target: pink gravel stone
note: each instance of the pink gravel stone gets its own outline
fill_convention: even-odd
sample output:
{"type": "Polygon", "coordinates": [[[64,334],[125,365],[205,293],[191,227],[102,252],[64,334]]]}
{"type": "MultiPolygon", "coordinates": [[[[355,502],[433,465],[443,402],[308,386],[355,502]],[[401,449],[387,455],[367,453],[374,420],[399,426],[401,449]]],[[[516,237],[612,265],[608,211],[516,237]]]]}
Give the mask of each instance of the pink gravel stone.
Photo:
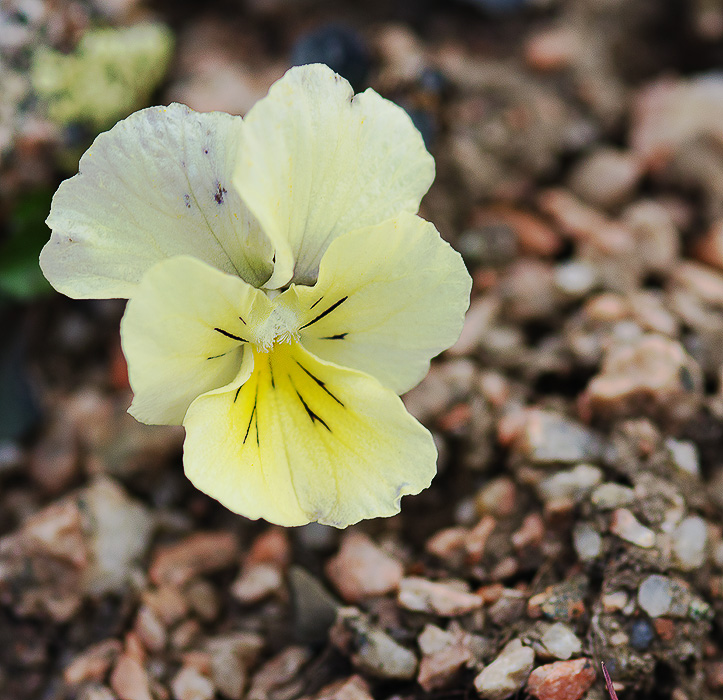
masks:
{"type": "Polygon", "coordinates": [[[540,700],[579,700],[589,690],[596,678],[596,672],[593,662],[586,658],[567,661],[559,661],[539,667],[532,672],[527,682],[527,692],[540,700]]]}
{"type": "Polygon", "coordinates": [[[483,603],[482,598],[475,594],[466,592],[446,583],[434,582],[418,577],[410,577],[402,580],[399,591],[398,600],[401,606],[409,610],[431,613],[446,617],[453,617],[466,614],[482,607],[483,603]]]}
{"type": "Polygon", "coordinates": [[[157,585],[166,584],[179,586],[202,574],[231,566],[239,558],[238,546],[235,536],[229,532],[206,532],[194,534],[176,544],[161,548],[155,552],[149,573],[151,581],[157,585]]]}
{"type": "Polygon", "coordinates": [[[360,533],[351,532],[344,536],[339,553],[326,564],[327,576],[346,602],[353,603],[369,597],[383,595],[397,590],[404,574],[402,564],[376,546],[367,536],[360,533]]]}
{"type": "Polygon", "coordinates": [[[120,700],[153,700],[149,687],[149,679],[141,663],[134,657],[126,653],[119,658],[110,677],[110,685],[120,700]]]}

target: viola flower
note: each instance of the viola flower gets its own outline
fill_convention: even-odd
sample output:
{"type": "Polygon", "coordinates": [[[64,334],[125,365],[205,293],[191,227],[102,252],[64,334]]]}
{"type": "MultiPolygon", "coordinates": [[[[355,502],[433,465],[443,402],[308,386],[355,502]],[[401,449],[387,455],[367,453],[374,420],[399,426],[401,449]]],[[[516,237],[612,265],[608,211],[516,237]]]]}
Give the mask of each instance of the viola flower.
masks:
{"type": "Polygon", "coordinates": [[[407,413],[398,395],[416,385],[428,371],[430,359],[456,341],[468,303],[471,281],[459,254],[441,239],[434,226],[414,214],[434,177],[434,163],[406,112],[370,89],[355,96],[348,83],[323,65],[293,67],[243,119],[220,113],[201,114],[179,104],[141,110],[99,136],[80,162],[79,173],[59,186],[48,220],[53,235],[41,254],[41,268],[57,290],[76,298],[129,298],[120,330],[134,396],[130,411],[140,422],[185,425],[184,466],[193,484],[237,513],[287,526],[317,521],[342,528],[365,518],[397,514],[401,496],[426,489],[435,474],[436,450],[430,433],[407,413]]]}

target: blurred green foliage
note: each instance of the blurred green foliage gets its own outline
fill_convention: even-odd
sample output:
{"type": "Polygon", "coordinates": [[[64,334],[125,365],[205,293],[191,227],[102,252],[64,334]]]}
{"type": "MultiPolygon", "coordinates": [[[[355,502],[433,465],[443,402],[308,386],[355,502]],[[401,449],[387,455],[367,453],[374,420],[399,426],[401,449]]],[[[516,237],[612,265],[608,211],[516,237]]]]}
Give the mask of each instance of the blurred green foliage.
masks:
{"type": "Polygon", "coordinates": [[[50,292],[51,288],[41,272],[38,262],[40,250],[49,238],[49,231],[44,222],[50,209],[52,190],[39,190],[21,196],[6,222],[6,234],[0,241],[0,299],[28,300],[50,292]]]}
{"type": "Polygon", "coordinates": [[[98,131],[104,130],[137,109],[146,106],[152,93],[162,80],[168,67],[173,52],[173,39],[170,29],[163,24],[141,24],[126,28],[100,29],[87,31],[73,53],[67,55],[46,47],[39,48],[34,55],[31,70],[31,82],[36,93],[46,103],[48,116],[53,121],[63,126],[75,123],[85,124],[98,131]]]}

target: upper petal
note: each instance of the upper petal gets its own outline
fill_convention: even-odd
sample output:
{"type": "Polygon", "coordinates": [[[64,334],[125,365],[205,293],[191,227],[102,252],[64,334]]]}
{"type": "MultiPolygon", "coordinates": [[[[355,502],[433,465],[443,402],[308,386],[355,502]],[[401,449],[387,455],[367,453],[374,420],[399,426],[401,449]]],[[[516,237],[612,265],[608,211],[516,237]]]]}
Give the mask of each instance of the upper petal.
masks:
{"type": "Polygon", "coordinates": [[[397,393],[402,393],[418,383],[428,371],[430,359],[453,344],[459,336],[469,302],[471,279],[460,255],[443,240],[433,225],[414,215],[403,214],[378,226],[354,231],[338,238],[331,243],[322,260],[317,284],[313,287],[298,286],[286,291],[277,301],[294,307],[299,318],[300,338],[303,346],[322,359],[369,373],[397,393]]]}
{"type": "Polygon", "coordinates": [[[201,396],[189,407],[184,423],[187,435],[184,447],[184,463],[187,476],[196,486],[232,510],[251,518],[262,518],[287,527],[315,521],[343,528],[362,519],[397,514],[402,495],[417,493],[428,486],[436,470],[436,451],[431,434],[407,413],[400,399],[370,376],[324,363],[297,344],[281,343],[269,353],[255,353],[253,375],[236,391],[220,390],[201,396]]]}
{"type": "Polygon", "coordinates": [[[236,276],[223,273],[193,258],[182,256],[159,262],[146,274],[128,304],[121,326],[122,344],[128,363],[130,383],[135,394],[130,413],[143,423],[180,424],[190,403],[200,395],[233,382],[235,388],[249,377],[252,365],[249,343],[254,342],[256,324],[267,318],[271,311],[271,304],[264,293],[252,287],[236,276]]]}
{"type": "Polygon", "coordinates": [[[415,213],[434,176],[434,161],[426,150],[421,136],[404,110],[370,89],[354,97],[349,83],[324,65],[317,64],[291,68],[246,115],[242,149],[234,180],[243,198],[277,248],[274,274],[265,286],[277,289],[292,280],[307,285],[315,281],[320,260],[330,242],[339,235],[358,228],[379,223],[403,211],[415,213]]]}
{"type": "Polygon", "coordinates": [[[144,273],[156,263],[170,256],[188,254],[224,271],[238,275],[254,286],[261,286],[271,274],[273,252],[271,244],[241,200],[232,183],[242,130],[242,118],[220,113],[198,114],[182,104],[140,110],[98,137],[80,160],[78,174],[62,183],[54,197],[47,223],[53,234],[41,254],[41,267],[52,285],[66,295],[78,298],[129,298],[144,273]]]}

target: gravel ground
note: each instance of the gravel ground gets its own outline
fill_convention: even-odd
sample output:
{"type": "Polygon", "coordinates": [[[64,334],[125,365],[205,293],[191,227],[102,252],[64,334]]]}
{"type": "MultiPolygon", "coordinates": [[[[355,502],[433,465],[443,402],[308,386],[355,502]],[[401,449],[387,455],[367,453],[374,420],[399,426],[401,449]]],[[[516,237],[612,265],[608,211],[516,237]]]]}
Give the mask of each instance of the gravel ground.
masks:
{"type": "Polygon", "coordinates": [[[282,0],[183,2],[0,0],[0,487],[0,698],[10,700],[466,700],[532,696],[540,700],[605,700],[600,664],[604,660],[621,698],[705,700],[723,696],[723,74],[723,2],[719,0],[477,0],[355,3],[282,0]],[[316,524],[285,530],[235,516],[188,484],[181,467],[182,430],[140,425],[125,413],[131,397],[118,335],[121,302],[73,302],[42,289],[35,263],[50,195],[97,132],[137,107],[179,100],[198,110],[244,113],[293,62],[327,61],[361,90],[368,85],[407,108],[437,160],[437,178],[421,211],[463,255],[475,282],[463,335],[404,400],[411,413],[432,430],[439,448],[439,474],[427,492],[404,499],[401,515],[339,531],[316,524]],[[97,27],[122,28],[151,20],[163,23],[150,47],[121,41],[120,55],[156,56],[154,70],[102,114],[92,100],[77,114],[59,106],[78,86],[44,92],[37,68],[41,49],[58,65],[77,55],[80,65],[100,65],[74,48],[97,27]],[[32,250],[26,265],[11,243],[23,239],[32,250]]]}

